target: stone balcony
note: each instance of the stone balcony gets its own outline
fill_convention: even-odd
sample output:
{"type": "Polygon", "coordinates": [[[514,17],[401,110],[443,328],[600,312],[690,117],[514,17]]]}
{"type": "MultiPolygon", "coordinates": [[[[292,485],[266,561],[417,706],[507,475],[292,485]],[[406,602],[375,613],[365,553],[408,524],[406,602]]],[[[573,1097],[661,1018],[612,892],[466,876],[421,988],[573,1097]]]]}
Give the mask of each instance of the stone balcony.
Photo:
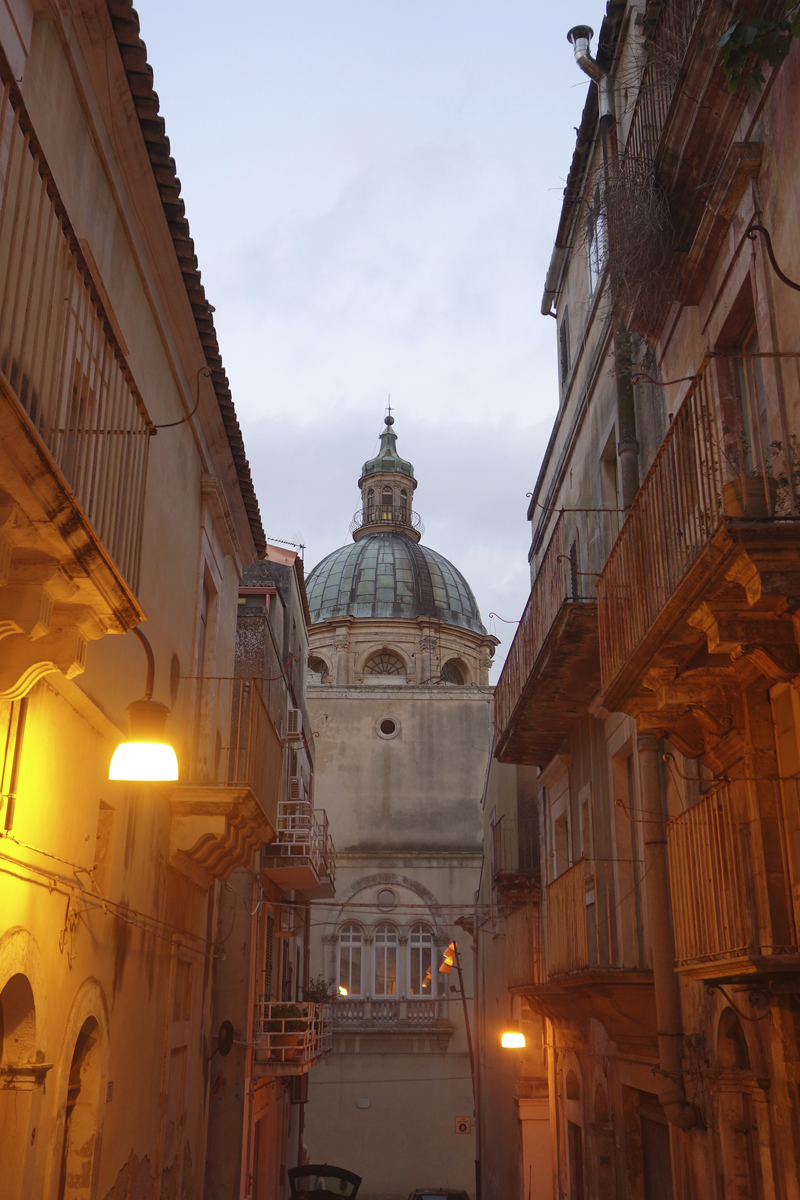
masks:
{"type": "Polygon", "coordinates": [[[0,699],[18,699],[46,674],[59,671],[70,679],[84,670],[87,642],[110,633],[125,633],[145,617],[136,599],[150,437],[156,432],[130,372],[113,320],[105,309],[82,246],[71,227],[23,109],[19,107],[0,150],[0,176],[5,182],[0,214],[0,640],[0,699]]]}
{"type": "Polygon", "coordinates": [[[600,683],[596,602],[589,577],[579,573],[571,561],[567,542],[565,514],[559,515],[495,691],[496,756],[501,762],[545,766],[560,748],[568,732],[580,720],[600,683]]]}
{"type": "Polygon", "coordinates": [[[455,1029],[448,1016],[449,1000],[426,998],[413,999],[397,998],[381,998],[347,999],[337,998],[332,1005],[332,1028],[337,1041],[343,1037],[357,1039],[362,1052],[392,1051],[403,1052],[407,1049],[420,1048],[418,1039],[425,1038],[425,1045],[430,1046],[432,1041],[438,1050],[446,1050],[455,1029]],[[389,1040],[376,1042],[376,1038],[382,1039],[388,1036],[389,1040]]]}
{"type": "Polygon", "coordinates": [[[183,680],[179,701],[171,721],[179,763],[179,781],[171,793],[170,865],[203,890],[216,879],[226,879],[237,866],[250,867],[256,847],[275,839],[283,769],[283,745],[271,721],[257,679],[198,677],[183,680]]]}

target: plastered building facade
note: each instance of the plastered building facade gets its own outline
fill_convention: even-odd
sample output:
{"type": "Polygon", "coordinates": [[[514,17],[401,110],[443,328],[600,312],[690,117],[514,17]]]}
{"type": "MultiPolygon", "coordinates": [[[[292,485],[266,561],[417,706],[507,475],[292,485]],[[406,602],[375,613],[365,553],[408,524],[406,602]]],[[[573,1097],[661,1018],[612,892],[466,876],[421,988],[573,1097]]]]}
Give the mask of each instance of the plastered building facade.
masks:
{"type": "Polygon", "coordinates": [[[243,569],[265,551],[265,543],[244,449],[185,217],[183,200],[135,11],[125,1],[61,5],[10,0],[0,5],[0,891],[0,1154],[3,1200],[91,1200],[202,1196],[212,1056],[212,987],[221,882],[275,836],[282,763],[280,738],[265,709],[258,749],[251,735],[258,701],[234,672],[238,588],[243,569]],[[127,735],[126,707],[145,693],[147,659],[131,628],[143,627],[154,652],[153,699],[170,709],[166,735],[179,756],[177,783],[143,784],[109,781],[111,752],[127,735]]]}
{"type": "Polygon", "coordinates": [[[480,803],[489,754],[491,690],[486,679],[495,640],[484,631],[472,591],[454,567],[420,542],[421,523],[409,503],[416,485],[411,464],[398,456],[392,418],[388,417],[377,458],[366,463],[361,474],[362,507],[353,523],[354,545],[336,551],[311,571],[308,582],[310,613],[308,702],[315,737],[317,802],[326,808],[337,849],[337,901],[312,906],[312,974],[322,974],[337,994],[332,1010],[333,1051],[310,1075],[305,1139],[311,1160],[335,1162],[364,1176],[361,1193],[369,1200],[405,1198],[415,1187],[448,1185],[475,1193],[475,1148],[470,1063],[456,976],[438,973],[443,952],[454,938],[458,943],[473,1022],[471,920],[481,861],[480,803]]]}
{"type": "MultiPolygon", "coordinates": [[[[798,641],[794,609],[800,554],[797,514],[798,391],[796,176],[797,47],[754,89],[726,79],[719,41],[733,18],[726,4],[609,4],[593,57],[591,30],[579,26],[570,33],[578,66],[592,75],[541,309],[556,316],[561,403],[530,505],[532,593],[496,691],[496,756],[537,770],[542,896],[516,905],[506,919],[511,992],[546,1019],[554,1193],[580,1200],[584,1197],[795,1197],[798,1193],[798,934],[795,879],[798,641]]],[[[766,6],[751,5],[744,16],[770,16],[766,6]]]]}

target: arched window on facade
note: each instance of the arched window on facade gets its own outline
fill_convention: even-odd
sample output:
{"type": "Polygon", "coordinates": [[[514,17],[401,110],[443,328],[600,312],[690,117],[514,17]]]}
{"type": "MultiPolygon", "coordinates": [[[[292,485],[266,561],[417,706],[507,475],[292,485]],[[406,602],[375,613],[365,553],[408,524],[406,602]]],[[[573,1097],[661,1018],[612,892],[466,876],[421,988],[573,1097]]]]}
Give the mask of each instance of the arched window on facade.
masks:
{"type": "Polygon", "coordinates": [[[363,675],[383,675],[406,676],[406,668],[402,659],[397,655],[385,650],[372,655],[363,667],[363,675]]]}
{"type": "Polygon", "coordinates": [[[102,1071],[100,1030],[96,1020],[90,1016],[84,1023],[77,1037],[68,1081],[63,1146],[62,1151],[58,1195],[60,1200],[89,1194],[89,1186],[84,1192],[82,1182],[91,1180],[98,1122],[102,1071]]]}
{"type": "Polygon", "coordinates": [[[0,1066],[3,1070],[5,1087],[0,1088],[0,1159],[3,1183],[0,1192],[3,1196],[21,1197],[28,1186],[33,1186],[29,1176],[31,1167],[26,1165],[26,1155],[20,1152],[20,1147],[30,1144],[30,1128],[38,1123],[32,1112],[32,1102],[36,1092],[29,1090],[29,1084],[15,1083],[20,1077],[16,1072],[34,1063],[36,1058],[36,1016],[33,992],[26,976],[20,972],[10,977],[0,993],[0,1066]]]}
{"type": "Polygon", "coordinates": [[[360,997],[362,993],[362,971],[364,940],[361,928],[352,922],[342,927],[339,939],[339,958],[338,987],[339,995],[343,997],[360,997]]]}
{"type": "Polygon", "coordinates": [[[465,681],[463,670],[458,660],[452,658],[444,664],[441,671],[441,678],[443,682],[451,684],[464,685],[465,681]]]}
{"type": "Polygon", "coordinates": [[[431,997],[436,995],[437,964],[435,958],[435,946],[433,936],[430,929],[423,925],[416,925],[410,930],[409,943],[409,997],[431,997]]]}
{"type": "Polygon", "coordinates": [[[325,662],[320,658],[313,656],[309,656],[308,660],[307,669],[310,677],[309,682],[325,684],[328,681],[329,671],[325,662]]]}
{"type": "Polygon", "coordinates": [[[375,929],[374,946],[375,972],[374,987],[374,996],[379,997],[393,997],[397,995],[397,955],[398,937],[396,929],[388,924],[382,924],[375,929]]]}
{"type": "Polygon", "coordinates": [[[391,521],[393,517],[393,493],[391,487],[385,487],[382,489],[381,512],[381,520],[387,521],[391,521]]]}

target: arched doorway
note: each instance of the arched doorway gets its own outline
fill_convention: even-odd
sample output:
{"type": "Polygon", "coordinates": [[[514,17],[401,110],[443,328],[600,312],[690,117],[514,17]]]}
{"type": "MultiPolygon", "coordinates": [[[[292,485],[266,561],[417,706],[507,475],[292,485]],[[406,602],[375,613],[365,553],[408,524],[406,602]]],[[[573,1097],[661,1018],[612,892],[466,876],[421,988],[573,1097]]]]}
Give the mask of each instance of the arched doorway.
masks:
{"type": "Polygon", "coordinates": [[[593,1120],[591,1126],[594,1143],[598,1200],[612,1200],[615,1193],[614,1180],[613,1145],[613,1126],[611,1122],[607,1093],[603,1083],[598,1083],[595,1090],[593,1120]]]}
{"type": "Polygon", "coordinates": [[[0,1161],[2,1173],[2,1194],[10,1200],[22,1200],[22,1191],[28,1152],[31,1142],[32,1115],[34,1092],[37,1082],[34,1069],[36,1057],[36,1022],[34,996],[29,982],[25,974],[17,973],[10,978],[0,993],[0,1102],[0,1161]]]}
{"type": "Polygon", "coordinates": [[[77,1037],[72,1059],[67,1088],[66,1108],[59,1180],[58,1200],[90,1200],[92,1193],[92,1179],[96,1145],[102,1071],[102,1050],[100,1030],[96,1020],[91,1016],[83,1024],[77,1037]]]}
{"type": "Polygon", "coordinates": [[[725,1008],[720,1017],[717,1040],[717,1060],[719,1071],[715,1086],[719,1118],[719,1130],[722,1170],[724,1175],[726,1200],[763,1200],[764,1193],[758,1142],[757,1110],[760,1089],[755,1081],[746,1037],[741,1022],[732,1008],[725,1008]]]}

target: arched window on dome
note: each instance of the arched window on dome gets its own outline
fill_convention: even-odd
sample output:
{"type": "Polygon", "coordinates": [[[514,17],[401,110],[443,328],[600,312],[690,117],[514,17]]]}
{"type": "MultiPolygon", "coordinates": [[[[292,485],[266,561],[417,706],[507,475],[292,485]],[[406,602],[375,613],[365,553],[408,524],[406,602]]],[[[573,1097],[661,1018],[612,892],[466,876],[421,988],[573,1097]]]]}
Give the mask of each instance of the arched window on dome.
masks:
{"type": "Polygon", "coordinates": [[[431,931],[427,926],[419,924],[412,927],[409,938],[409,996],[415,998],[431,997],[436,995],[436,985],[437,965],[434,955],[434,939],[431,931]]]}
{"type": "Polygon", "coordinates": [[[322,659],[315,656],[309,656],[307,666],[308,675],[309,677],[308,682],[315,684],[323,684],[327,682],[329,677],[329,670],[327,665],[322,659]]]}
{"type": "Polygon", "coordinates": [[[342,927],[339,937],[339,955],[338,988],[339,995],[343,997],[360,997],[362,993],[362,963],[364,938],[362,929],[354,923],[348,923],[342,927]]]}
{"type": "Polygon", "coordinates": [[[393,493],[391,487],[386,486],[382,489],[381,512],[381,520],[386,521],[391,521],[393,517],[393,493]]]}
{"type": "Polygon", "coordinates": [[[391,924],[381,924],[376,928],[374,938],[374,963],[375,973],[373,994],[377,997],[394,997],[397,993],[397,958],[398,936],[397,931],[391,924]]]}
{"type": "Polygon", "coordinates": [[[376,519],[375,504],[374,489],[369,488],[366,497],[366,518],[367,522],[371,522],[376,519]]]}
{"type": "Polygon", "coordinates": [[[397,655],[385,649],[372,655],[364,665],[363,674],[367,676],[378,676],[382,675],[393,676],[406,676],[406,667],[404,661],[397,655]]]}
{"type": "Polygon", "coordinates": [[[441,672],[441,679],[444,683],[460,685],[464,685],[466,681],[463,665],[458,659],[451,659],[444,663],[441,672]]]}
{"type": "Polygon", "coordinates": [[[408,497],[406,489],[401,489],[400,494],[400,519],[403,523],[407,523],[409,518],[408,507],[408,497]]]}

